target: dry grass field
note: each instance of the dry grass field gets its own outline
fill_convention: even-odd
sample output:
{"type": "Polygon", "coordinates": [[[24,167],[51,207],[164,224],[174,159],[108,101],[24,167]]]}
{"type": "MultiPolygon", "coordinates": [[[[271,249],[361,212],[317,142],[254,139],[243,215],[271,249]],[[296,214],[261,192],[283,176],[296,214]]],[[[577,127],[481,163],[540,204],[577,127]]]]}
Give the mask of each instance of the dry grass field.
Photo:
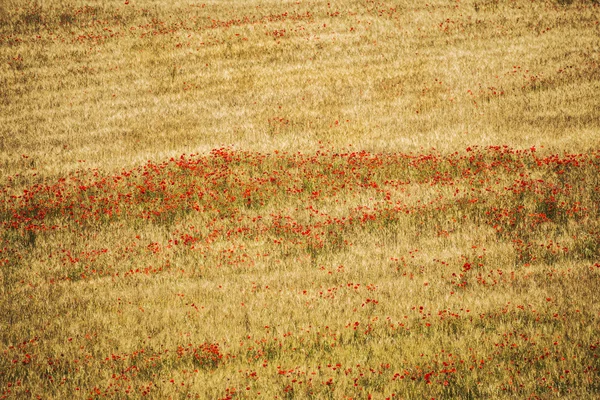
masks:
{"type": "Polygon", "coordinates": [[[116,399],[406,399],[599,398],[600,381],[600,3],[592,0],[436,0],[258,1],[61,0],[32,2],[0,0],[0,398],[116,399]]]}

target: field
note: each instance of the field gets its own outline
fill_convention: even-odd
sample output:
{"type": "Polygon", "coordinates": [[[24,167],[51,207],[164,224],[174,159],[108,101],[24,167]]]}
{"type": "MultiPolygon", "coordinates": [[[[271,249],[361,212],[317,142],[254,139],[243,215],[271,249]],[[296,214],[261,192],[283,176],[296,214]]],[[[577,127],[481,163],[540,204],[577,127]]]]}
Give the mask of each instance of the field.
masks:
{"type": "Polygon", "coordinates": [[[0,0],[0,398],[119,399],[362,399],[599,398],[600,392],[600,3],[591,0],[373,1],[249,1],[67,0],[29,2],[0,0]]]}

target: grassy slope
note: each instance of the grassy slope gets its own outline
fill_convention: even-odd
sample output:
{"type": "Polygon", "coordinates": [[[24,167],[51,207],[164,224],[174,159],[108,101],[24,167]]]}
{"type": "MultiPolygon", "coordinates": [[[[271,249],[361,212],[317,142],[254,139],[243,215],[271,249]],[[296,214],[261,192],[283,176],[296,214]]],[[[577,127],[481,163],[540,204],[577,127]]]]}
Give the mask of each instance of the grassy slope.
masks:
{"type": "Polygon", "coordinates": [[[600,10],[590,2],[431,2],[153,2],[55,2],[41,6],[8,1],[0,4],[0,71],[1,265],[2,269],[0,393],[9,397],[27,392],[44,397],[195,397],[366,398],[370,392],[377,397],[501,397],[552,396],[595,397],[598,392],[598,358],[599,188],[598,119],[600,10]]]}
{"type": "Polygon", "coordinates": [[[598,118],[598,8],[580,0],[565,8],[553,2],[434,2],[429,5],[407,2],[209,2],[205,3],[133,1],[128,5],[118,2],[53,2],[40,8],[7,2],[2,20],[2,64],[0,83],[2,90],[2,169],[11,175],[30,166],[18,157],[24,153],[43,176],[81,167],[78,160],[86,160],[88,166],[110,168],[228,145],[256,150],[287,149],[315,150],[319,140],[339,147],[351,143],[360,149],[412,151],[432,147],[449,151],[475,144],[505,144],[515,147],[541,145],[577,151],[597,146],[598,118]]]}

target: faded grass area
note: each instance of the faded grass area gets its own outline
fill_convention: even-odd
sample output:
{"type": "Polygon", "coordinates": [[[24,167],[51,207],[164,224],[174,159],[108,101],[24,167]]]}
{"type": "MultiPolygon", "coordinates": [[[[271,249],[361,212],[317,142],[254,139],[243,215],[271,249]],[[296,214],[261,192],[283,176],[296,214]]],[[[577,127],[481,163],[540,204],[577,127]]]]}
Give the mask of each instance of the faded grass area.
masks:
{"type": "Polygon", "coordinates": [[[600,11],[591,1],[574,1],[569,6],[550,1],[433,2],[428,5],[406,1],[384,2],[360,1],[338,2],[205,2],[109,1],[27,3],[5,0],[0,29],[0,81],[2,109],[0,166],[9,176],[24,170],[20,154],[30,155],[29,163],[43,176],[54,176],[86,166],[114,169],[187,153],[204,152],[226,145],[258,151],[283,150],[315,151],[320,141],[340,148],[350,144],[368,151],[418,151],[422,148],[452,151],[474,145],[508,145],[519,149],[541,144],[556,150],[581,151],[598,146],[600,11]]]}
{"type": "Polygon", "coordinates": [[[593,1],[341,2],[163,2],[130,0],[111,2],[0,2],[0,398],[318,398],[597,398],[600,394],[600,294],[600,225],[599,80],[600,9],[593,1]]]}

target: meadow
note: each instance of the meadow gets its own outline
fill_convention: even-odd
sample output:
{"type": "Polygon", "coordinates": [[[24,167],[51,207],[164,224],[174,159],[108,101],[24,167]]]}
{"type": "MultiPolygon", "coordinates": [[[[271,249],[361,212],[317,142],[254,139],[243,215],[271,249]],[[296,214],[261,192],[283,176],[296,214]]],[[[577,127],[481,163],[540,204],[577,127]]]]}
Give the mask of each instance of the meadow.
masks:
{"type": "Polygon", "coordinates": [[[29,2],[2,0],[0,8],[0,398],[365,399],[596,398],[600,395],[600,88],[600,4],[593,0],[373,1],[250,1],[64,0],[29,2]]]}

